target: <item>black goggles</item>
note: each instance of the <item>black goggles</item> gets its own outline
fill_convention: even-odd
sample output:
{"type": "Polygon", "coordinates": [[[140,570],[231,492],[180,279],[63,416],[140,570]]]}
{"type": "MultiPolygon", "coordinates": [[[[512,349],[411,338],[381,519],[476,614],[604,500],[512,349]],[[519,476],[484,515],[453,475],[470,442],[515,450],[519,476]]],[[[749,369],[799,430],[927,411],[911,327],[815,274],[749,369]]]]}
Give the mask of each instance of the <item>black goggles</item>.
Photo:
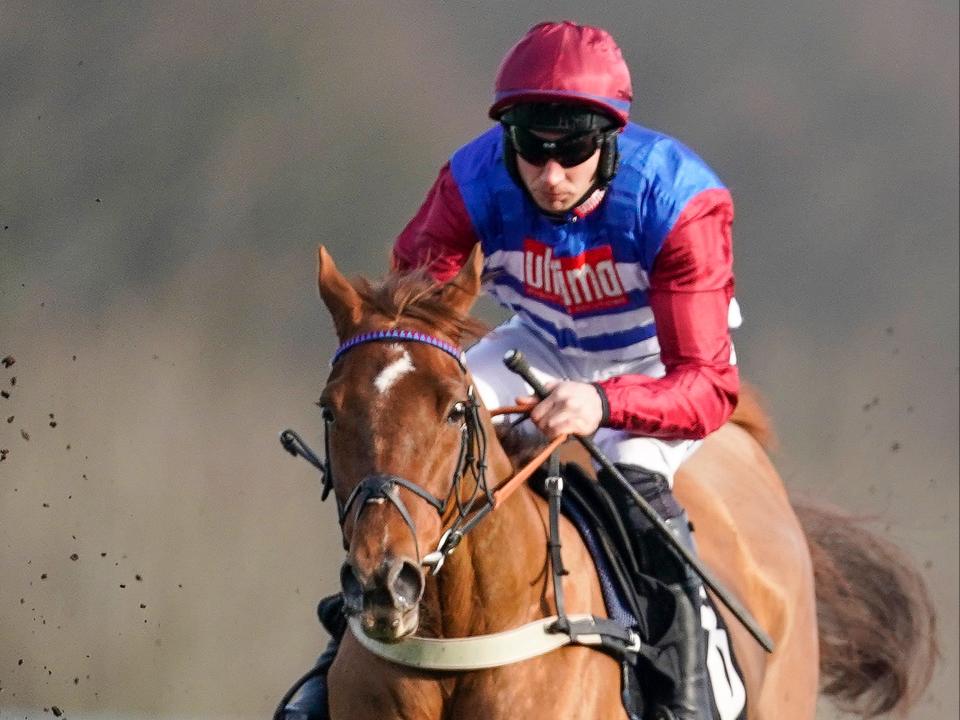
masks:
{"type": "Polygon", "coordinates": [[[517,154],[533,166],[542,167],[552,158],[565,168],[571,168],[584,162],[592,156],[600,145],[601,132],[593,130],[565,135],[556,139],[546,139],[525,128],[514,125],[506,126],[509,138],[517,154]]]}

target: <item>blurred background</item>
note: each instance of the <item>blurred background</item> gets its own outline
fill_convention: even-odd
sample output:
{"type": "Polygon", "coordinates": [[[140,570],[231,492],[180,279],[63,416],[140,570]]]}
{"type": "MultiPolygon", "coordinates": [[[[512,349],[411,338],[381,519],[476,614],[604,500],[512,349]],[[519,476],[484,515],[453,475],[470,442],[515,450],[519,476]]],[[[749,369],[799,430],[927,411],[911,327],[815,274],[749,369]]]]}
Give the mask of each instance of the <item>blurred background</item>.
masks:
{"type": "MultiPolygon", "coordinates": [[[[440,166],[452,151],[485,128],[493,77],[502,55],[535,21],[566,18],[602,25],[614,33],[634,74],[634,120],[678,136],[714,166],[735,196],[738,294],[747,321],[736,337],[743,375],[764,393],[782,439],[776,461],[792,491],[829,500],[864,518],[903,548],[925,575],[940,613],[942,664],[914,718],[955,718],[958,710],[958,8],[955,1],[647,2],[491,2],[58,2],[0,0],[0,355],[16,359],[0,379],[0,718],[41,717],[55,706],[71,718],[266,718],[286,687],[309,666],[327,640],[314,618],[315,600],[335,588],[341,553],[333,506],[321,504],[316,474],[281,451],[276,433],[289,425],[318,442],[321,422],[315,407],[335,340],[315,287],[315,247],[324,242],[347,274],[383,274],[392,240],[416,209],[440,166]]],[[[492,321],[501,315],[487,302],[480,313],[492,321]]]]}

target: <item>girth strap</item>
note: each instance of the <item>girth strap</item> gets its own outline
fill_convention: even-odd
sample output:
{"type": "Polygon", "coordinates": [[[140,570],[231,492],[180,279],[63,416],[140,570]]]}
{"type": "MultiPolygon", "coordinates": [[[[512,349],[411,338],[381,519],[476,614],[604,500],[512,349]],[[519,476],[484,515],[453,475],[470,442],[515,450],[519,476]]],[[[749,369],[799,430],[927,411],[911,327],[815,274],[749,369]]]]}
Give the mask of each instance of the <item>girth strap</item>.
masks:
{"type": "Polygon", "coordinates": [[[394,643],[385,643],[372,639],[363,632],[360,619],[356,617],[348,618],[349,627],[359,643],[370,652],[382,658],[404,666],[437,671],[460,671],[484,669],[506,665],[538,657],[570,644],[596,646],[619,657],[628,658],[640,650],[639,638],[612,621],[583,614],[566,617],[574,631],[572,635],[554,629],[559,617],[553,616],[502,632],[463,638],[425,638],[413,636],[394,643]]]}
{"type": "Polygon", "coordinates": [[[642,645],[638,634],[612,619],[593,616],[583,620],[578,620],[576,615],[558,619],[550,629],[551,632],[565,633],[569,636],[572,644],[584,645],[598,647],[617,658],[625,660],[631,664],[636,663],[636,654],[641,651],[642,645]]]}

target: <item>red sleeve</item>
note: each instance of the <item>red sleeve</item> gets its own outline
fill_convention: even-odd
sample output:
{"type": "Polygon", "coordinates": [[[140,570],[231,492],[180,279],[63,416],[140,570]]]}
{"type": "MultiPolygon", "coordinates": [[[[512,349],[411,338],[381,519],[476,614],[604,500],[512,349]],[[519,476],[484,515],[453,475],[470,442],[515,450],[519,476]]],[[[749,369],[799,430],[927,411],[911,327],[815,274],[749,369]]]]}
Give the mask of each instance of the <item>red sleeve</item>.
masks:
{"type": "Polygon", "coordinates": [[[626,430],[634,434],[671,439],[700,439],[721,426],[730,416],[736,405],[739,387],[738,369],[730,364],[731,342],[728,327],[728,313],[734,287],[732,267],[732,238],[733,205],[728,190],[716,189],[702,192],[690,200],[666,239],[656,259],[651,273],[649,294],[666,374],[658,379],[642,375],[622,375],[599,383],[607,398],[609,409],[608,427],[626,430]]]}
{"type": "Polygon", "coordinates": [[[444,282],[454,277],[463,265],[478,239],[458,187],[447,163],[443,167],[420,209],[398,237],[394,245],[392,256],[394,268],[401,270],[408,270],[426,266],[431,275],[439,281],[444,282]]]}

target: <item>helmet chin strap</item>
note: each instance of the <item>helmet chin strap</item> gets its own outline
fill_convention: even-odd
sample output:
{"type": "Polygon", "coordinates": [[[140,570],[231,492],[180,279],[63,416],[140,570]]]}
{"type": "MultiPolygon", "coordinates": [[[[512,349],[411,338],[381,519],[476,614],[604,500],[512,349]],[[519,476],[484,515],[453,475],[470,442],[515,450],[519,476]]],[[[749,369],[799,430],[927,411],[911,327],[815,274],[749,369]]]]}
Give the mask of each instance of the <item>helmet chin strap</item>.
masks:
{"type": "Polygon", "coordinates": [[[598,190],[604,190],[609,185],[609,181],[603,182],[595,178],[594,181],[588,189],[567,212],[569,213],[576,210],[589,201],[598,190]]]}

